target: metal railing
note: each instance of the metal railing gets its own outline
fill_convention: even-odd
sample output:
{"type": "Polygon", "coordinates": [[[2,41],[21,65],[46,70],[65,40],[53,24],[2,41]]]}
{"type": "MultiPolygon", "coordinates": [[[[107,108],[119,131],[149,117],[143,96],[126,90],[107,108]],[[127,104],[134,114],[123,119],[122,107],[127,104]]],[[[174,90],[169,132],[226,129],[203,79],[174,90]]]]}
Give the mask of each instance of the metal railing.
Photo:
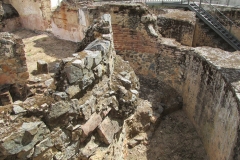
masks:
{"type": "Polygon", "coordinates": [[[207,0],[204,1],[206,2],[208,6],[210,6],[211,11],[215,14],[211,16],[215,17],[231,34],[231,31],[233,26],[237,28],[238,29],[240,29],[240,26],[239,26],[235,23],[229,18],[225,15],[218,9],[211,4],[211,0],[210,1],[209,3],[207,0]],[[230,28],[227,28],[228,27],[230,28]]]}
{"type": "MultiPolygon", "coordinates": [[[[114,0],[117,1],[122,1],[137,2],[141,2],[146,4],[149,3],[167,4],[181,4],[185,5],[188,4],[188,5],[192,3],[197,4],[202,10],[202,4],[203,2],[205,6],[206,5],[210,6],[211,11],[215,14],[213,16],[210,12],[210,14],[219,21],[221,25],[222,25],[231,33],[232,28],[233,26],[237,28],[238,29],[240,29],[240,26],[239,26],[235,23],[229,18],[226,16],[218,9],[212,5],[212,0],[210,0],[210,2],[207,0],[114,0]],[[228,27],[230,28],[227,28],[228,27]]],[[[101,0],[103,1],[105,0],[101,0]]]]}

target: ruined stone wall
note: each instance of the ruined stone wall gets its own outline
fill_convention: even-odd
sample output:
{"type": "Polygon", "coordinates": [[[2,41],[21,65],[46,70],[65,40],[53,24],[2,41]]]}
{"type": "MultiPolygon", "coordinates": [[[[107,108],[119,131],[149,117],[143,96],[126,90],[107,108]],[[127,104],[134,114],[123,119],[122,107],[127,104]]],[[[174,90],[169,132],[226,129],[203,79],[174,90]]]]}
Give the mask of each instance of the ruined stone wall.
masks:
{"type": "Polygon", "coordinates": [[[77,42],[81,41],[84,37],[86,35],[84,35],[89,25],[89,21],[87,8],[84,9],[84,8],[73,7],[69,4],[65,3],[62,3],[57,9],[52,12],[52,16],[51,29],[53,34],[59,38],[72,41],[77,42]]]}
{"type": "MultiPolygon", "coordinates": [[[[209,48],[199,49],[201,48],[194,49],[182,46],[173,40],[167,38],[155,39],[157,52],[150,50],[148,51],[138,50],[133,47],[128,49],[125,45],[136,40],[134,36],[130,37],[126,36],[128,32],[122,32],[122,37],[128,37],[120,39],[114,37],[114,42],[122,47],[117,48],[117,53],[123,56],[125,60],[128,60],[138,76],[145,78],[146,83],[151,83],[151,81],[147,81],[147,79],[157,79],[158,81],[156,88],[166,90],[171,89],[171,91],[177,95],[182,95],[183,101],[183,109],[184,109],[195,126],[204,143],[209,159],[229,159],[238,158],[239,150],[239,108],[238,87],[239,75],[237,63],[240,59],[236,56],[240,53],[235,53],[225,52],[218,49],[209,48]]],[[[147,32],[146,27],[139,31],[138,29],[142,24],[139,18],[137,23],[139,27],[132,28],[125,22],[128,22],[129,15],[125,15],[120,24],[113,27],[113,33],[119,35],[119,29],[121,25],[125,24],[124,26],[133,32],[141,33],[143,36],[147,32]]],[[[138,41],[140,46],[149,43],[146,41],[142,42],[138,41]]],[[[113,24],[117,22],[119,18],[113,19],[113,24]]],[[[149,37],[146,40],[152,39],[151,35],[145,35],[149,37]]],[[[172,102],[178,100],[171,98],[172,102]]],[[[120,14],[125,12],[124,11],[120,12],[120,14]]]]}
{"type": "Polygon", "coordinates": [[[88,18],[88,13],[86,7],[84,10],[84,5],[78,5],[75,3],[71,3],[67,1],[59,1],[56,3],[50,0],[23,0],[25,1],[17,0],[9,0],[7,3],[11,4],[15,8],[19,14],[20,18],[20,22],[23,28],[34,30],[46,31],[52,33],[58,38],[72,41],[77,42],[81,41],[84,37],[85,31],[89,25],[88,18]]]}
{"type": "Polygon", "coordinates": [[[9,3],[16,9],[20,16],[21,23],[23,27],[29,29],[34,30],[38,30],[45,31],[50,28],[51,16],[51,10],[50,1],[42,0],[23,0],[25,1],[19,0],[9,0],[9,3]]]}
{"type": "Polygon", "coordinates": [[[184,109],[196,127],[201,136],[207,152],[211,159],[226,159],[239,158],[239,99],[237,95],[238,92],[239,68],[237,64],[239,60],[239,53],[236,53],[230,57],[228,57],[229,53],[217,49],[212,51],[210,48],[199,48],[189,54],[186,54],[181,61],[182,69],[185,71],[183,75],[184,81],[184,86],[182,94],[183,95],[184,109]],[[228,63],[224,62],[228,61],[228,63]]]}
{"type": "Polygon", "coordinates": [[[21,27],[20,19],[18,14],[16,10],[9,4],[7,4],[0,2],[0,31],[3,32],[10,32],[15,30],[21,27]]]}
{"type": "Polygon", "coordinates": [[[5,32],[11,32],[16,30],[20,28],[21,28],[20,18],[18,17],[13,17],[15,18],[7,19],[2,20],[1,24],[0,25],[0,31],[5,32]]]}
{"type": "Polygon", "coordinates": [[[112,5],[109,10],[112,16],[112,20],[113,36],[115,48],[118,54],[131,56],[135,61],[131,62],[137,65],[131,65],[135,68],[133,69],[138,72],[138,67],[142,68],[141,72],[148,72],[148,74],[152,74],[146,70],[143,69],[152,67],[149,62],[153,59],[145,59],[145,63],[141,63],[140,59],[138,59],[135,55],[142,53],[144,59],[144,54],[149,55],[153,55],[158,53],[157,37],[157,30],[153,30],[156,26],[156,20],[157,20],[156,16],[152,16],[148,14],[148,12],[145,7],[138,5],[134,6],[130,6],[112,5]]]}
{"type": "Polygon", "coordinates": [[[0,105],[5,105],[11,103],[12,99],[12,98],[16,98],[20,99],[25,98],[25,85],[29,76],[27,69],[26,61],[23,43],[21,39],[16,37],[12,34],[10,34],[6,32],[1,32],[0,35],[0,51],[1,49],[0,56],[0,105]],[[10,94],[13,90],[14,94],[10,94]]]}
{"type": "Polygon", "coordinates": [[[165,37],[168,38],[173,38],[175,39],[183,45],[192,46],[195,29],[195,25],[196,21],[195,14],[194,12],[177,10],[171,9],[166,9],[168,10],[163,10],[164,12],[164,14],[159,14],[158,19],[159,32],[165,37]]]}
{"type": "Polygon", "coordinates": [[[153,29],[155,27],[156,23],[156,17],[150,17],[146,16],[147,11],[146,13],[146,8],[140,7],[139,5],[134,7],[130,6],[127,6],[121,7],[117,5],[110,8],[112,17],[112,25],[113,29],[114,43],[116,50],[125,51],[133,51],[138,53],[142,52],[149,53],[156,53],[157,51],[156,35],[152,34],[149,28],[153,29]],[[145,21],[147,22],[145,23],[141,23],[145,21]],[[146,15],[143,17],[141,16],[146,15]]]}
{"type": "MultiPolygon", "coordinates": [[[[173,38],[175,39],[183,45],[196,47],[201,46],[208,46],[216,48],[220,48],[224,50],[231,51],[235,50],[217,34],[209,27],[206,24],[196,17],[195,13],[190,11],[186,11],[174,9],[157,9],[160,10],[157,23],[159,28],[159,33],[164,37],[169,38],[173,38]]],[[[233,32],[237,32],[237,31],[233,29],[233,32]]]]}
{"type": "Polygon", "coordinates": [[[4,32],[0,33],[1,39],[1,50],[0,67],[1,65],[0,72],[0,87],[3,87],[5,83],[6,84],[11,84],[18,83],[22,84],[25,83],[28,78],[27,66],[26,65],[26,60],[24,52],[24,46],[22,40],[18,38],[11,34],[4,32]]]}

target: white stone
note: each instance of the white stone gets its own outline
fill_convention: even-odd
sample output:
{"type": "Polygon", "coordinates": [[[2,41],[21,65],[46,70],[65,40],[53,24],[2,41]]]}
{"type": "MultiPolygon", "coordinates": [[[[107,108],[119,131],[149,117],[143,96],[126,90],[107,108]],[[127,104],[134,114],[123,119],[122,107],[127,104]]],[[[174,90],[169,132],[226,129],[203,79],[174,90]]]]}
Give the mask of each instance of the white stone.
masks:
{"type": "Polygon", "coordinates": [[[79,20],[79,24],[83,26],[86,26],[87,25],[85,15],[83,10],[81,9],[79,9],[78,12],[79,16],[78,14],[79,18],[78,16],[79,20]]]}
{"type": "Polygon", "coordinates": [[[13,112],[16,114],[23,113],[27,111],[18,105],[13,105],[13,112]]]}
{"type": "Polygon", "coordinates": [[[153,25],[151,23],[149,26],[148,24],[148,28],[149,30],[151,35],[157,37],[158,37],[158,35],[153,27],[153,25]]]}
{"type": "Polygon", "coordinates": [[[78,60],[74,60],[72,63],[72,65],[73,65],[80,68],[84,68],[84,60],[76,59],[78,60]]]}

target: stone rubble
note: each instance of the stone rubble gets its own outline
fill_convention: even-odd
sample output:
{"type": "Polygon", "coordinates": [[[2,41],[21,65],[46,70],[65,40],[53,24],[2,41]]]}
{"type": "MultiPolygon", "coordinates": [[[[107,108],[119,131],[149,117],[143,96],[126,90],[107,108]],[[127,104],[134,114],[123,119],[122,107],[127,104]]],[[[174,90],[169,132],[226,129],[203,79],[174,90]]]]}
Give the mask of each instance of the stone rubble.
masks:
{"type": "MultiPolygon", "coordinates": [[[[105,13],[100,20],[96,20],[93,26],[89,27],[88,33],[99,31],[103,35],[92,40],[87,34],[82,44],[85,48],[73,54],[73,57],[69,57],[61,60],[57,71],[52,78],[44,81],[38,80],[30,80],[27,85],[30,91],[29,95],[33,96],[23,101],[16,101],[4,111],[0,113],[0,117],[5,120],[0,125],[2,129],[0,132],[0,160],[11,158],[18,159],[41,159],[39,158],[60,160],[67,159],[94,159],[97,153],[104,158],[123,159],[126,145],[125,141],[132,138],[139,144],[147,139],[140,136],[147,131],[155,122],[151,123],[153,112],[149,103],[145,102],[139,98],[139,81],[129,63],[124,61],[116,54],[114,49],[111,28],[111,16],[105,13]],[[114,151],[115,147],[123,149],[114,151]]],[[[39,73],[46,73],[46,63],[39,61],[38,69],[39,73]]],[[[155,118],[159,118],[158,114],[155,118]]]]}
{"type": "Polygon", "coordinates": [[[46,62],[42,60],[38,60],[37,63],[37,70],[39,74],[41,74],[48,73],[48,66],[47,62],[46,62]]]}

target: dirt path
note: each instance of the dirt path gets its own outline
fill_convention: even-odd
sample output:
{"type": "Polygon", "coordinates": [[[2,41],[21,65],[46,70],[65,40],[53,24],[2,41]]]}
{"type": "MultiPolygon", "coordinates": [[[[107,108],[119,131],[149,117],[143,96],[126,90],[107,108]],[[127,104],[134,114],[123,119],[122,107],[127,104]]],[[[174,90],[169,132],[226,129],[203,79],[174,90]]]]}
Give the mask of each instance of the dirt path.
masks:
{"type": "Polygon", "coordinates": [[[199,136],[198,135],[194,127],[189,120],[185,114],[184,111],[180,110],[176,112],[175,112],[164,117],[164,119],[162,120],[160,125],[155,132],[149,146],[149,150],[147,154],[148,159],[151,160],[159,159],[160,160],[205,160],[207,159],[205,150],[199,136]]]}
{"type": "Polygon", "coordinates": [[[59,61],[61,58],[65,58],[71,56],[75,51],[77,47],[77,44],[73,42],[57,39],[56,37],[50,36],[46,34],[38,34],[34,32],[27,30],[20,30],[13,33],[17,35],[22,38],[23,38],[23,42],[25,45],[25,53],[27,61],[27,64],[28,70],[30,74],[30,78],[32,78],[35,74],[36,76],[37,62],[38,60],[42,60],[46,61],[49,65],[49,73],[53,73],[57,66],[56,66],[59,61]]]}
{"type": "Polygon", "coordinates": [[[129,155],[127,160],[207,160],[207,156],[202,143],[194,127],[186,116],[183,110],[179,110],[164,117],[159,126],[155,131],[152,137],[149,142],[148,146],[141,144],[133,148],[128,150],[129,155]]]}

